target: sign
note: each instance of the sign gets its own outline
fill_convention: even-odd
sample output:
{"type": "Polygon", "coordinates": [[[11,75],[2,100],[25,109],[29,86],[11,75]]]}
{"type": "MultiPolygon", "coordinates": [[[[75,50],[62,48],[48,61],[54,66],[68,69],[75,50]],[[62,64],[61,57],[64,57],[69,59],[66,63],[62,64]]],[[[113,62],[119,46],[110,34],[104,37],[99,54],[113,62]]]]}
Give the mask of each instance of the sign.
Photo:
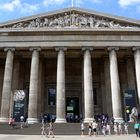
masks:
{"type": "Polygon", "coordinates": [[[24,90],[15,90],[14,95],[14,100],[13,113],[13,117],[14,117],[16,122],[19,122],[20,120],[20,116],[24,116],[25,114],[24,109],[25,111],[25,94],[24,90]]]}

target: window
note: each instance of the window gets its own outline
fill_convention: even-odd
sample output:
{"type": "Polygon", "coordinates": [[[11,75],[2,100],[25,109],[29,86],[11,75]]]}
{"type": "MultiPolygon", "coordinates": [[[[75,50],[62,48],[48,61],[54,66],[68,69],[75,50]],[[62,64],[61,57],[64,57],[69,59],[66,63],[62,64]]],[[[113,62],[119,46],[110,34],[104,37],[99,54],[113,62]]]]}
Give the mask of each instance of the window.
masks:
{"type": "Polygon", "coordinates": [[[93,90],[93,95],[94,105],[97,105],[97,89],[95,87],[93,90]]]}
{"type": "Polygon", "coordinates": [[[56,89],[54,88],[49,88],[48,91],[48,105],[54,106],[55,104],[56,106],[56,89]]]}

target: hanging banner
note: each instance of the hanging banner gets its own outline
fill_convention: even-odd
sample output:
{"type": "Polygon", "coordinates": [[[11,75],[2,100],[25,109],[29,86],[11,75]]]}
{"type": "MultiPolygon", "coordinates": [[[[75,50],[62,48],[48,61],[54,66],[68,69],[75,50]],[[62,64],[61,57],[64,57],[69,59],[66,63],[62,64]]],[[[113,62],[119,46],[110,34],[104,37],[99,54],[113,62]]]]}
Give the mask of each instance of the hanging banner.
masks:
{"type": "Polygon", "coordinates": [[[125,90],[124,98],[125,108],[126,118],[128,122],[129,120],[129,116],[131,113],[131,111],[133,107],[137,107],[136,96],[135,90],[125,90]]]}
{"type": "Polygon", "coordinates": [[[20,116],[24,116],[25,114],[25,99],[26,95],[24,90],[15,90],[14,93],[14,100],[13,113],[13,117],[14,117],[16,122],[20,122],[20,116]]]}

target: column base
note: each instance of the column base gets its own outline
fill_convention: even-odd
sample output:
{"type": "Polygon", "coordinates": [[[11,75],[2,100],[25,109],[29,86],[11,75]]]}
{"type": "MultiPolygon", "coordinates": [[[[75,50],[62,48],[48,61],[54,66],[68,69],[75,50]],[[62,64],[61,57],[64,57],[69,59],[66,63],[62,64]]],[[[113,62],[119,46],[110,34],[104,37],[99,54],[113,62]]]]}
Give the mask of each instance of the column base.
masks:
{"type": "Polygon", "coordinates": [[[124,122],[123,118],[115,118],[114,116],[114,122],[119,123],[123,123],[124,122]]]}
{"type": "Polygon", "coordinates": [[[56,123],[66,123],[66,119],[62,118],[56,118],[55,124],[56,123]]]}
{"type": "Polygon", "coordinates": [[[6,121],[6,123],[9,122],[9,118],[4,118],[0,117],[0,122],[1,122],[5,123],[6,121]]]}
{"type": "Polygon", "coordinates": [[[36,118],[28,118],[27,120],[29,125],[30,124],[38,123],[38,119],[36,118]]]}
{"type": "Polygon", "coordinates": [[[94,120],[94,118],[85,118],[84,120],[84,124],[85,123],[93,122],[94,120]]]}

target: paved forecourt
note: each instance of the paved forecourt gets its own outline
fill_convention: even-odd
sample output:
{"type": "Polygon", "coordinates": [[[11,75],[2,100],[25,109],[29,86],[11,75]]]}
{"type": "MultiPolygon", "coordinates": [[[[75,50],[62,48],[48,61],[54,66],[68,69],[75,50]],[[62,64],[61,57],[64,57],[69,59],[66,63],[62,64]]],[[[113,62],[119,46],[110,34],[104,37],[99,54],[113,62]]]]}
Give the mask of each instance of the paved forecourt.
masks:
{"type": "MultiPolygon", "coordinates": [[[[109,136],[96,136],[98,137],[94,136],[90,137],[88,135],[82,136],[72,136],[56,135],[55,138],[52,139],[65,140],[75,140],[73,139],[80,140],[90,140],[90,139],[92,140],[94,137],[94,140],[119,140],[117,139],[122,140],[135,140],[140,139],[140,138],[138,138],[133,134],[134,135],[130,135],[114,136],[115,135],[109,136]]],[[[39,135],[5,135],[1,134],[0,136],[0,140],[32,140],[30,139],[37,140],[43,140],[48,139],[47,137],[43,136],[43,137],[39,135]]],[[[50,136],[49,140],[51,138],[50,136]]]]}

